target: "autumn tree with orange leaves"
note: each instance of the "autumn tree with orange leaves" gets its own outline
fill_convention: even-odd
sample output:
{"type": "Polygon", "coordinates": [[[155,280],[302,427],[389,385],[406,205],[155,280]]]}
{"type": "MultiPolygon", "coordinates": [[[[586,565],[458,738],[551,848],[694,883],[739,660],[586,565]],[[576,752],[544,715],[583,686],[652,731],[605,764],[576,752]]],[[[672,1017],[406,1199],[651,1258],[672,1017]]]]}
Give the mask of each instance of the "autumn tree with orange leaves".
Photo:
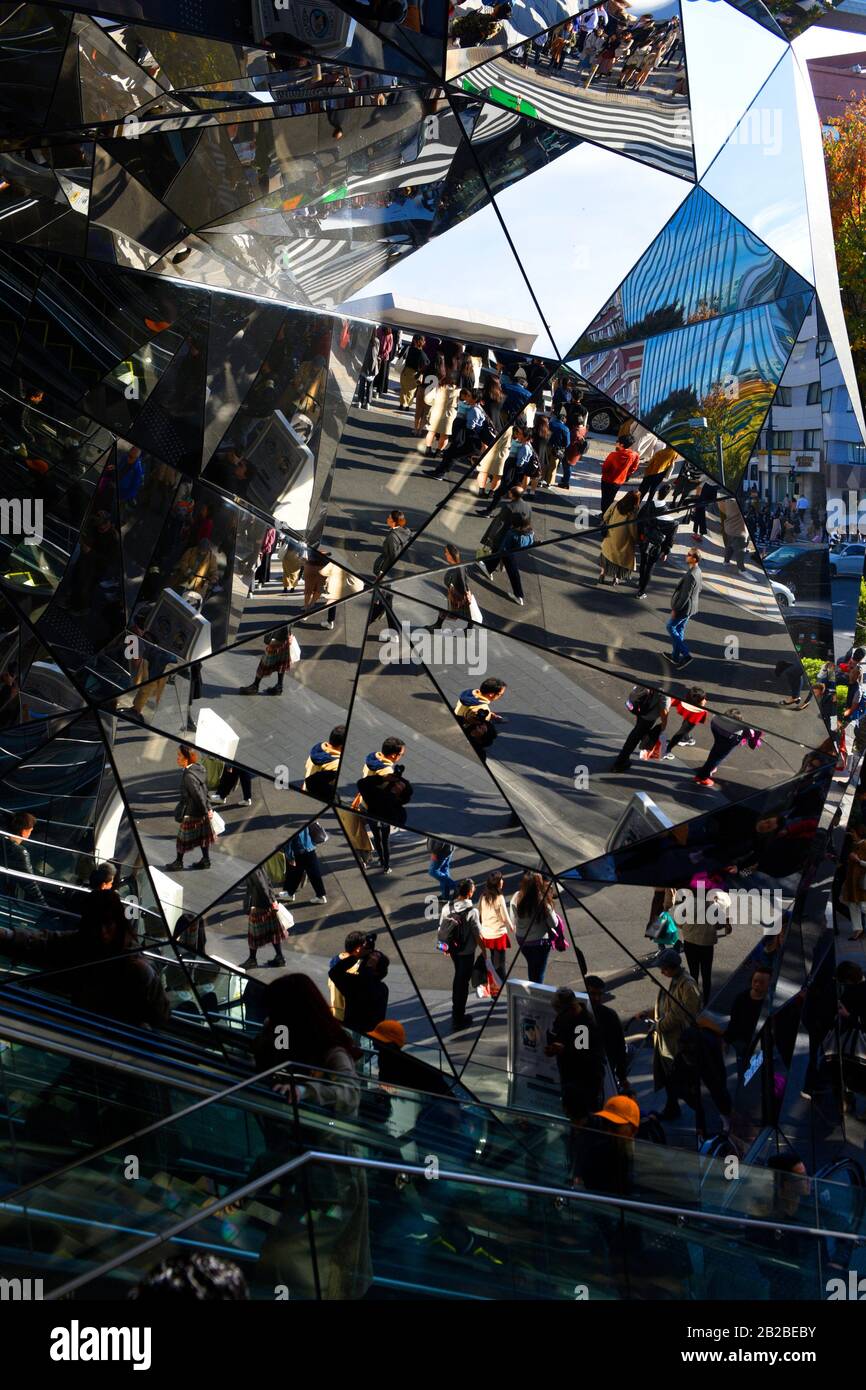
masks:
{"type": "Polygon", "coordinates": [[[861,394],[866,400],[866,97],[852,101],[841,116],[830,121],[832,133],[826,135],[824,145],[836,253],[843,306],[861,394]]]}

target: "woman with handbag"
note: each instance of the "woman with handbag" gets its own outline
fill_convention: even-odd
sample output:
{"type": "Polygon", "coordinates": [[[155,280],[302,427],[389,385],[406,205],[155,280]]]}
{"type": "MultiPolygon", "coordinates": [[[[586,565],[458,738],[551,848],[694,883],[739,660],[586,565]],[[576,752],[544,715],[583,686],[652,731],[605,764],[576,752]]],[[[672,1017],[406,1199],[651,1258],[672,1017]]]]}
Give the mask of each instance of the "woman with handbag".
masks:
{"type": "Polygon", "coordinates": [[[176,859],[165,867],[169,871],[183,870],[183,855],[196,847],[202,848],[202,859],[191,867],[198,869],[210,869],[209,846],[217,839],[212,822],[213,814],[210,808],[205,768],[198,761],[198,752],[186,743],[180,743],[177,754],[177,764],[182,770],[180,799],[175,810],[175,819],[179,822],[176,840],[176,859]]]}
{"type": "MultiPolygon", "coordinates": [[[[260,867],[246,878],[244,907],[248,918],[248,941],[249,955],[242,964],[241,969],[250,969],[258,967],[257,952],[262,945],[271,944],[276,948],[274,958],[265,964],[270,967],[280,967],[286,964],[281,947],[282,941],[288,937],[288,931],[273,889],[264,868],[260,867]]],[[[282,913],[287,914],[287,909],[283,908],[282,913]]]]}
{"type": "Polygon", "coordinates": [[[549,956],[551,930],[557,926],[558,917],[551,903],[553,895],[553,884],[537,872],[528,870],[524,873],[520,886],[512,898],[509,907],[520,949],[525,958],[530,981],[543,983],[549,956]]]}

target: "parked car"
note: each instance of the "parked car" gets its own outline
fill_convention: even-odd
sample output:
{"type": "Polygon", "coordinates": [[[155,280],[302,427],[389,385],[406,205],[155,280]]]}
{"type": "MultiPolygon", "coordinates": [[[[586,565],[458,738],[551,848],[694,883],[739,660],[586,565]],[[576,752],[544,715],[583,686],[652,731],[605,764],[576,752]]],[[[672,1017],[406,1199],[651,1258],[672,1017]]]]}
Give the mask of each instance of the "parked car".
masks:
{"type": "Polygon", "coordinates": [[[832,616],[827,605],[805,605],[797,603],[796,607],[785,609],[784,620],[793,642],[801,658],[814,658],[824,661],[832,658],[834,654],[834,636],[832,616]]]}
{"type": "Polygon", "coordinates": [[[796,602],[796,597],[793,590],[780,582],[771,579],[770,582],[772,591],[781,609],[793,607],[796,602]]]}
{"type": "Polygon", "coordinates": [[[864,563],[866,559],[866,542],[851,542],[842,546],[839,551],[830,553],[829,559],[830,573],[832,577],[846,577],[859,578],[863,577],[864,563]]]}
{"type": "Polygon", "coordinates": [[[778,547],[763,557],[763,564],[770,578],[782,583],[794,593],[796,602],[807,601],[827,601],[829,597],[830,574],[827,550],[823,547],[805,544],[789,543],[778,547]]]}

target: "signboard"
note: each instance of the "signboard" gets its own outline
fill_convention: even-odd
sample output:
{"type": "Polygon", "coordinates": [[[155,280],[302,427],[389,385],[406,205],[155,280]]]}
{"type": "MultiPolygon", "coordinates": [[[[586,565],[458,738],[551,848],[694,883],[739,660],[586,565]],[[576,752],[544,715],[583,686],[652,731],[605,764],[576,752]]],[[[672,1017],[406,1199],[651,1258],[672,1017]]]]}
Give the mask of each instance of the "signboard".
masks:
{"type": "Polygon", "coordinates": [[[559,1109],[560,1083],[556,1058],[543,1055],[548,1033],[554,1020],[553,998],[556,987],[527,981],[507,979],[505,983],[508,1015],[508,1042],[509,1104],[526,1109],[559,1109]]]}
{"type": "Polygon", "coordinates": [[[301,436],[280,411],[276,411],[246,454],[252,468],[253,479],[246,492],[246,499],[274,518],[276,523],[302,534],[306,530],[314,483],[314,455],[301,436]]]}
{"type": "Polygon", "coordinates": [[[315,0],[314,4],[306,0],[291,0],[291,5],[284,3],[278,5],[272,0],[253,0],[252,13],[253,29],[256,42],[262,45],[270,36],[285,35],[323,55],[340,53],[352,45],[357,22],[329,0],[315,0]]]}
{"type": "MultiPolygon", "coordinates": [[[[555,1017],[553,1002],[557,987],[528,981],[507,979],[505,983],[508,1025],[507,1063],[509,1081],[509,1105],[524,1109],[561,1114],[561,1087],[556,1056],[546,1057],[544,1051],[555,1017]]],[[[604,1092],[606,1098],[617,1090],[609,1065],[605,1067],[604,1092]]],[[[588,1004],[588,994],[575,989],[576,998],[588,1004]]]]}
{"type": "Polygon", "coordinates": [[[179,662],[189,662],[201,659],[211,654],[211,623],[201,615],[174,590],[166,588],[159,595],[147,620],[147,627],[155,644],[174,655],[179,662]]]}
{"type": "Polygon", "coordinates": [[[646,792],[637,792],[632,794],[629,802],[609,836],[606,845],[606,852],[610,852],[636,843],[661,830],[670,828],[674,824],[646,792]]]}

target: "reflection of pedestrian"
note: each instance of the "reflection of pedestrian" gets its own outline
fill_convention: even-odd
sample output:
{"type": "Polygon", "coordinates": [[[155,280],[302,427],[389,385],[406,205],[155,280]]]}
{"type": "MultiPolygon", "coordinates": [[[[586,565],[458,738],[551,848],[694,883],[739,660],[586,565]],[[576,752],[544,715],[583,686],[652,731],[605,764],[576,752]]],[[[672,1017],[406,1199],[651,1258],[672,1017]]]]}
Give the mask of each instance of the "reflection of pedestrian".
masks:
{"type": "Polygon", "coordinates": [[[325,904],[327,901],[321,869],[316,852],[316,846],[309,827],[303,827],[289,842],[286,848],[286,864],[285,891],[289,898],[293,899],[305,876],[309,879],[314,896],[311,901],[316,904],[325,904]]]}
{"type": "Polygon", "coordinates": [[[472,905],[476,886],[471,879],[465,879],[458,884],[455,898],[441,909],[438,940],[447,945],[454,972],[452,987],[452,1030],[457,1031],[463,1029],[473,1020],[465,1011],[476,952],[484,952],[478,910],[472,905]]]}
{"type": "Polygon", "coordinates": [[[427,873],[438,882],[442,895],[449,899],[454,896],[457,886],[450,872],[452,858],[455,846],[449,842],[433,837],[428,837],[427,846],[430,857],[430,862],[427,873]]]}
{"type": "Polygon", "coordinates": [[[267,944],[273,944],[275,951],[274,959],[265,963],[269,966],[284,966],[285,962],[281,946],[282,940],[286,938],[287,932],[280,919],[276,898],[264,868],[260,867],[247,877],[244,906],[248,919],[248,937],[249,955],[242,965],[243,969],[255,968],[257,964],[257,950],[267,944]]]}
{"type": "Polygon", "coordinates": [[[659,968],[668,985],[660,987],[655,1004],[654,1063],[654,1082],[657,1089],[666,1089],[668,1102],[661,1114],[662,1119],[669,1120],[679,1118],[679,1093],[676,1081],[675,1068],[684,1031],[697,1017],[701,1009],[701,997],[697,984],[683,967],[679,952],[670,948],[660,957],[659,968]]]}
{"type": "Polygon", "coordinates": [[[730,708],[722,715],[713,716],[710,725],[713,742],[705,763],[695,774],[695,782],[707,786],[715,786],[713,778],[719,766],[735,749],[741,743],[745,741],[752,750],[760,746],[762,739],[761,731],[752,728],[743,721],[741,713],[737,708],[730,708]]]}
{"type": "Polygon", "coordinates": [[[665,657],[679,670],[691,660],[691,653],[685,641],[685,631],[690,618],[698,612],[702,582],[699,552],[691,548],[686,555],[688,570],[679,582],[673,594],[671,602],[671,614],[666,624],[666,629],[672,640],[673,652],[665,657]]]}
{"type": "Polygon", "coordinates": [[[278,695],[283,694],[284,684],[284,674],[291,669],[291,636],[288,626],[285,625],[267,634],[265,651],[258,664],[253,682],[249,686],[240,688],[239,693],[244,695],[259,694],[260,682],[272,674],[276,674],[276,684],[263,693],[278,695]]]}
{"type": "Polygon", "coordinates": [[[175,818],[179,823],[176,840],[176,859],[165,867],[171,870],[183,869],[183,855],[198,846],[202,849],[202,859],[192,866],[197,869],[210,869],[209,846],[216,838],[212,826],[212,813],[210,809],[205,770],[199,761],[197,751],[184,743],[178,746],[177,763],[182,770],[180,798],[175,813],[175,818]]]}
{"type": "Polygon", "coordinates": [[[479,901],[480,931],[493,968],[503,981],[506,973],[506,953],[511,944],[509,933],[514,934],[515,928],[504,896],[505,880],[501,872],[495,871],[488,876],[479,901]]]}
{"type": "Polygon", "coordinates": [[[238,805],[245,806],[251,806],[252,780],[250,774],[243,768],[227,763],[224,768],[216,792],[211,794],[211,798],[215,803],[227,805],[229,797],[239,782],[241,787],[241,799],[238,805]]]}
{"type": "Polygon", "coordinates": [[[650,687],[643,687],[632,702],[631,709],[635,723],[610,770],[617,773],[626,771],[632,754],[639,744],[646,752],[652,749],[665,727],[667,721],[669,701],[663,693],[650,687]]]}
{"type": "Polygon", "coordinates": [[[552,905],[553,885],[536,872],[526,871],[517,892],[511,898],[510,909],[520,949],[527,963],[527,970],[531,981],[542,984],[547,969],[550,947],[549,932],[557,925],[557,915],[552,905]]]}
{"type": "Polygon", "coordinates": [[[570,1119],[577,1121],[585,1120],[603,1101],[604,1053],[600,1032],[586,1005],[567,987],[559,987],[553,997],[554,1018],[544,1050],[545,1056],[555,1057],[559,1073],[563,1108],[570,1119]]]}

